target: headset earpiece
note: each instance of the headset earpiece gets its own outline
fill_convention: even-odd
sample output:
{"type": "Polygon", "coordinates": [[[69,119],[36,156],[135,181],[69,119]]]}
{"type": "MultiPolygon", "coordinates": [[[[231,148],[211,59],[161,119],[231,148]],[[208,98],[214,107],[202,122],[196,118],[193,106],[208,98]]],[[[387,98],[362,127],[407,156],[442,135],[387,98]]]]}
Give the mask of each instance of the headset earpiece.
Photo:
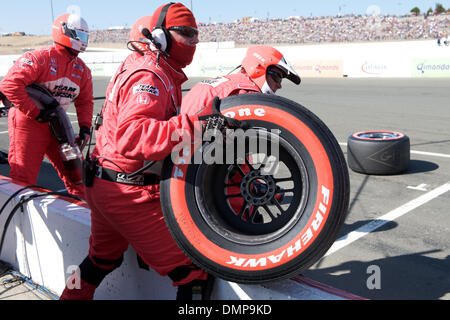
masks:
{"type": "Polygon", "coordinates": [[[151,39],[154,45],[160,50],[167,53],[171,47],[171,37],[169,32],[164,26],[167,13],[168,10],[171,5],[175,3],[171,2],[162,8],[161,12],[155,27],[154,28],[151,33],[151,39]]]}
{"type": "Polygon", "coordinates": [[[163,27],[159,27],[161,28],[154,28],[154,29],[151,34],[152,36],[154,45],[160,50],[166,52],[170,50],[170,35],[167,30],[163,27]]]}

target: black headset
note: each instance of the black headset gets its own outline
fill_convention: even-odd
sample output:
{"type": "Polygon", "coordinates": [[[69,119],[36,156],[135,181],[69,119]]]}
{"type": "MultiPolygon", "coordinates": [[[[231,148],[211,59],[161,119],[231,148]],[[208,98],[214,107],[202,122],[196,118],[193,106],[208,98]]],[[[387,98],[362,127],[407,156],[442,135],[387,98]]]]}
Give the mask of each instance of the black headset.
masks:
{"type": "Polygon", "coordinates": [[[166,17],[169,7],[176,3],[172,2],[165,5],[162,9],[157,22],[151,33],[147,28],[142,29],[142,34],[147,38],[151,40],[151,41],[157,48],[163,52],[169,52],[172,44],[171,37],[169,32],[164,26],[166,17]]]}

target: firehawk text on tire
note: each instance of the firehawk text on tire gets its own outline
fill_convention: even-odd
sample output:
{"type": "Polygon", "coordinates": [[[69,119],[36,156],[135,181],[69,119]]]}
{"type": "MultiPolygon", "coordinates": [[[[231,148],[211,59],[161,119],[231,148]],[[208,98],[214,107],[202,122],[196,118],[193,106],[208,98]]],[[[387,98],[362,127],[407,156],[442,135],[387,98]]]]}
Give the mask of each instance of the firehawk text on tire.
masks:
{"type": "MultiPolygon", "coordinates": [[[[191,162],[165,160],[161,185],[161,199],[165,219],[176,242],[195,263],[217,277],[239,283],[261,283],[290,277],[299,274],[323,256],[335,240],[346,217],[349,200],[349,176],[344,156],[336,140],[325,124],[307,109],[292,101],[275,95],[255,94],[245,94],[222,99],[221,112],[227,116],[246,121],[250,127],[241,140],[246,142],[243,155],[228,148],[229,144],[224,144],[223,158],[233,154],[234,161],[208,164],[196,164],[194,151],[190,154],[191,162]]],[[[221,150],[215,143],[203,143],[202,155],[210,155],[221,150]]]]}
{"type": "Polygon", "coordinates": [[[356,172],[367,174],[388,175],[401,173],[408,169],[410,161],[410,142],[409,137],[402,133],[389,131],[368,131],[364,132],[358,132],[352,135],[348,139],[348,146],[347,150],[348,164],[351,169],[356,172]]]}

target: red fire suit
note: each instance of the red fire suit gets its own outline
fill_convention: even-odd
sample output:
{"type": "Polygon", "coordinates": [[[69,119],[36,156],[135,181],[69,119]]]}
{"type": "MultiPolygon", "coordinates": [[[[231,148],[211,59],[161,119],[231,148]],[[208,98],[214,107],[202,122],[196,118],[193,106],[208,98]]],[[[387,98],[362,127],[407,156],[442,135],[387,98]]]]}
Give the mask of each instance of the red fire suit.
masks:
{"type": "MultiPolygon", "coordinates": [[[[261,91],[257,85],[244,73],[238,73],[236,74],[228,75],[218,78],[205,80],[195,85],[183,98],[183,99],[180,111],[181,114],[195,114],[199,115],[212,114],[211,103],[214,97],[217,96],[221,99],[235,95],[249,93],[260,93],[261,91]]],[[[243,205],[243,198],[230,198],[230,204],[237,215],[238,215],[243,205]]],[[[240,187],[228,187],[226,192],[229,194],[236,194],[240,193],[240,187]]],[[[235,176],[230,176],[230,181],[227,183],[236,183],[240,182],[242,177],[236,174],[235,176]]],[[[241,168],[246,174],[248,170],[244,164],[241,168]]]]}
{"type": "Polygon", "coordinates": [[[67,172],[58,153],[58,142],[51,132],[48,123],[40,123],[35,120],[40,111],[25,91],[25,87],[34,83],[42,85],[50,91],[63,108],[67,109],[74,100],[79,126],[91,127],[93,108],[93,90],[92,79],[90,70],[81,59],[72,55],[63,46],[56,45],[28,52],[18,59],[5,77],[0,83],[0,91],[16,106],[9,111],[8,119],[10,144],[9,149],[10,178],[26,185],[32,185],[36,183],[44,155],[46,155],[57,171],[70,193],[80,196],[84,198],[84,185],[75,186],[67,177],[67,172]]]}
{"type": "MultiPolygon", "coordinates": [[[[105,105],[103,109],[103,124],[96,132],[96,146],[91,156],[97,157],[100,167],[122,172],[131,173],[143,167],[145,161],[165,159],[178,142],[172,141],[171,136],[176,131],[186,130],[193,136],[194,125],[199,117],[183,115],[176,116],[177,108],[181,102],[181,84],[188,79],[181,70],[175,70],[161,57],[158,63],[155,53],[149,51],[143,56],[134,53],[125,60],[108,86],[105,105]]],[[[92,187],[86,188],[87,201],[91,209],[91,230],[89,256],[91,267],[84,273],[81,269],[81,279],[96,286],[100,283],[104,276],[118,265],[101,263],[96,261],[118,261],[130,244],[144,262],[161,275],[166,277],[179,266],[193,266],[191,262],[178,247],[169,232],[164,220],[160,203],[159,184],[139,186],[123,184],[116,181],[109,181],[96,177],[92,187]],[[96,283],[87,281],[87,278],[95,278],[95,272],[99,275],[96,283]]],[[[73,299],[92,298],[94,287],[87,285],[87,292],[65,289],[61,299],[73,299]]],[[[205,280],[207,275],[203,270],[193,267],[191,272],[182,279],[173,280],[173,285],[182,285],[196,279],[205,280]]]]}
{"type": "Polygon", "coordinates": [[[204,80],[193,87],[183,98],[180,111],[181,114],[195,114],[202,115],[211,114],[211,103],[214,97],[217,96],[221,99],[230,96],[254,92],[261,92],[258,86],[244,73],[238,73],[236,74],[228,75],[214,79],[204,80]]]}

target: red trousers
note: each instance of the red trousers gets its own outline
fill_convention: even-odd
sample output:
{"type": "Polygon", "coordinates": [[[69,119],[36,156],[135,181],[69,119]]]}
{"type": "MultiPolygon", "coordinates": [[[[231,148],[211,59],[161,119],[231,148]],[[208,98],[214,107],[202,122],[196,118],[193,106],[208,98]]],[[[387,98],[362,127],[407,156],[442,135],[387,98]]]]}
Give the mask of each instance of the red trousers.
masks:
{"type": "MultiPolygon", "coordinates": [[[[160,203],[159,185],[143,186],[130,186],[95,178],[93,187],[86,189],[87,201],[91,209],[91,231],[89,257],[107,260],[116,260],[125,252],[130,244],[144,262],[164,277],[179,266],[189,266],[193,264],[175,243],[165,223],[160,203]]],[[[207,273],[199,268],[191,271],[187,277],[174,283],[175,286],[185,284],[197,279],[206,280],[207,273]]]]}
{"type": "Polygon", "coordinates": [[[22,184],[29,185],[35,185],[37,181],[42,162],[45,155],[55,168],[59,176],[64,183],[69,193],[85,198],[84,191],[84,185],[75,185],[69,180],[67,171],[63,164],[58,151],[58,142],[52,133],[47,123],[40,123],[35,120],[29,119],[22,112],[12,107],[8,116],[9,138],[10,142],[8,155],[10,167],[10,177],[14,180],[22,184]]]}

